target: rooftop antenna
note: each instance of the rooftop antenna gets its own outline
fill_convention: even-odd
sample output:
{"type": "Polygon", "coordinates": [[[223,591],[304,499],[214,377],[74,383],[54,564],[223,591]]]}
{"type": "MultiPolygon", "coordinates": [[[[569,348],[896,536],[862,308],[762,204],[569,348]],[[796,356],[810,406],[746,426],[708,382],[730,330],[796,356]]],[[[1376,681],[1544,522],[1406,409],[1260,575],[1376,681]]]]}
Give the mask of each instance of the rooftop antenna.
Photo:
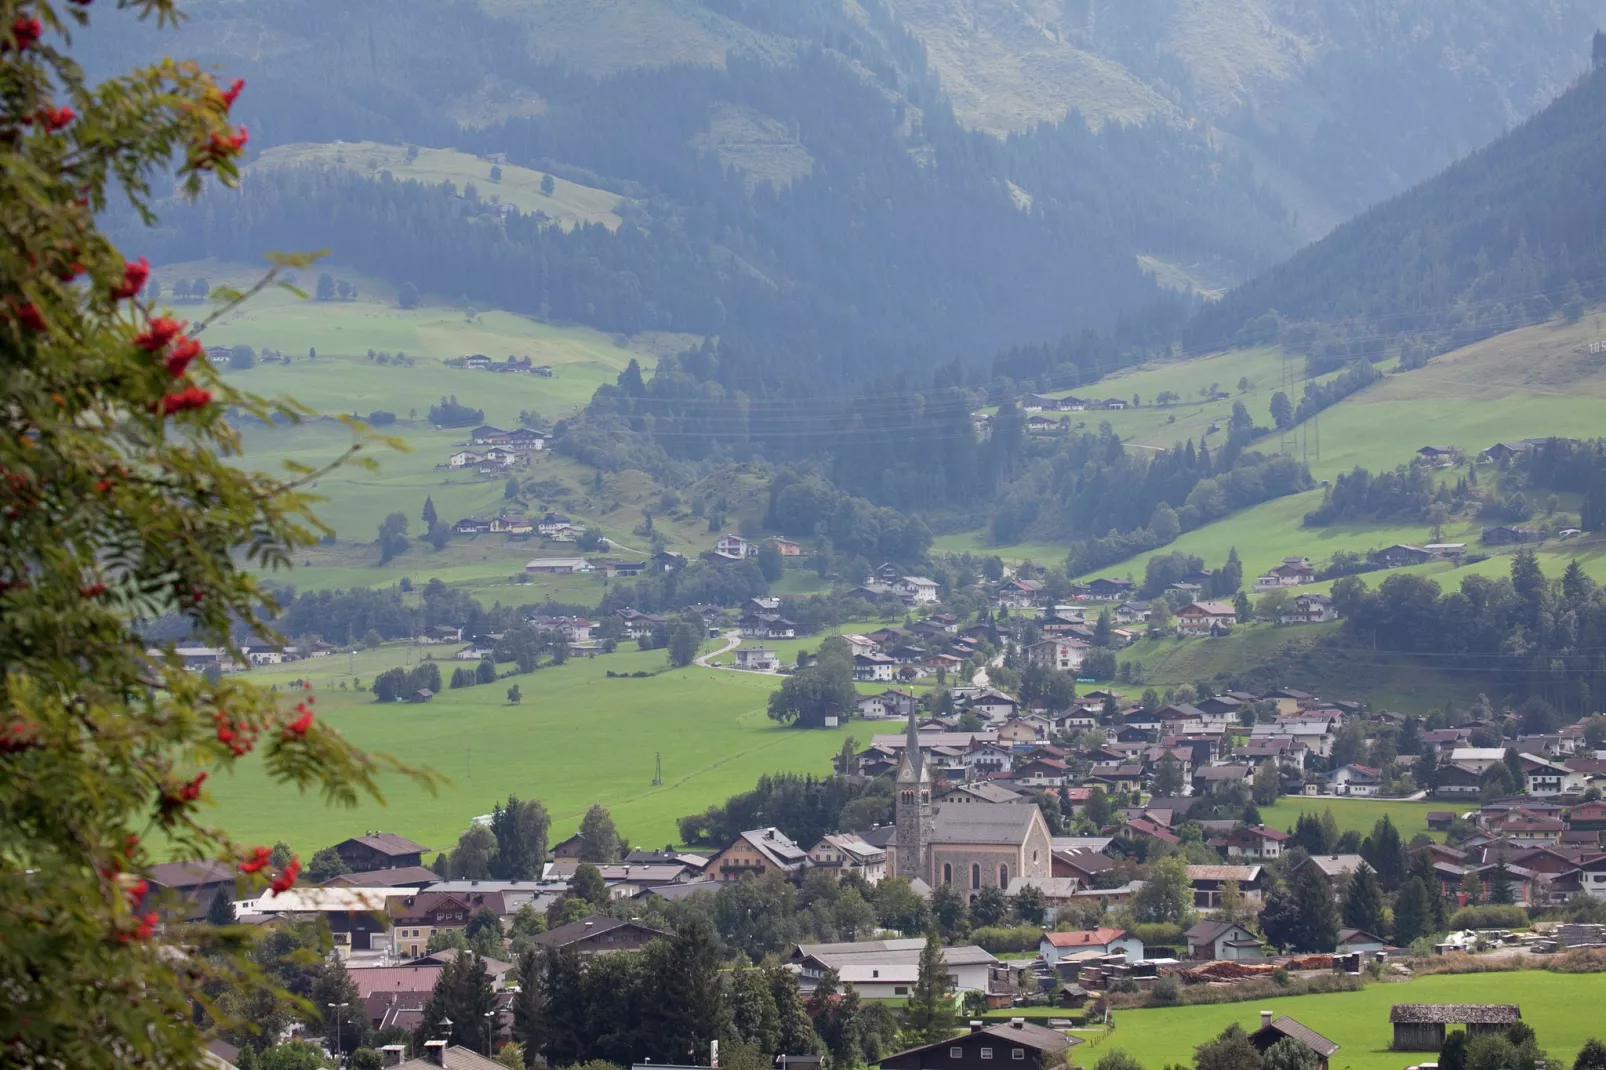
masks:
{"type": "Polygon", "coordinates": [[[653,786],[661,786],[663,782],[661,764],[661,753],[655,753],[655,774],[652,782],[653,786]]]}

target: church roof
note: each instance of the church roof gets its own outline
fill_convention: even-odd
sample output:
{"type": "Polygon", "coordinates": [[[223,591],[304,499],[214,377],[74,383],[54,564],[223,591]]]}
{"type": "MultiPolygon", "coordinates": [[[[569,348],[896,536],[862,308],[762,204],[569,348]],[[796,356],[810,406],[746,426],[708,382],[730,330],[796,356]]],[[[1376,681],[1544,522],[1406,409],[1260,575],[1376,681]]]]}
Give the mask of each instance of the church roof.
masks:
{"type": "Polygon", "coordinates": [[[936,809],[931,843],[944,844],[1006,844],[1018,846],[1025,841],[1039,808],[1033,803],[1015,804],[1001,803],[988,805],[944,804],[936,809]]]}

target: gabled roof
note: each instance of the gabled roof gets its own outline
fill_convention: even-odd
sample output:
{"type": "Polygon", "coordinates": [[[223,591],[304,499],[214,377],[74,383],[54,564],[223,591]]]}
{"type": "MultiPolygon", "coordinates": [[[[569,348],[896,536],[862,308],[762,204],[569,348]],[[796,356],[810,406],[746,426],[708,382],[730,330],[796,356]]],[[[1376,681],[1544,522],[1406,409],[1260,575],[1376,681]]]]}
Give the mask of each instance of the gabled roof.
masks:
{"type": "Polygon", "coordinates": [[[1408,1024],[1511,1024],[1521,1019],[1520,1006],[1511,1004],[1394,1004],[1391,1009],[1390,1022],[1408,1024]]]}
{"type": "Polygon", "coordinates": [[[1059,948],[1086,948],[1107,946],[1111,942],[1130,935],[1125,929],[1101,926],[1090,929],[1045,933],[1044,938],[1050,945],[1059,948]]]}
{"type": "Polygon", "coordinates": [[[1308,864],[1314,865],[1325,875],[1331,878],[1355,871],[1362,867],[1372,868],[1359,854],[1336,854],[1334,855],[1315,855],[1307,859],[1308,864]]]}
{"type": "Polygon", "coordinates": [[[421,853],[427,849],[423,846],[396,834],[380,832],[375,833],[350,838],[343,843],[356,843],[375,851],[390,856],[397,856],[421,853]]]}
{"type": "Polygon", "coordinates": [[[1339,1045],[1292,1018],[1285,1015],[1279,1017],[1252,1035],[1258,1036],[1269,1031],[1298,1042],[1326,1060],[1339,1050],[1339,1045]]]}
{"type": "Polygon", "coordinates": [[[932,843],[957,844],[1005,844],[1017,846],[1023,842],[1040,812],[1035,803],[1000,803],[988,805],[947,804],[937,807],[933,823],[932,843]]]}
{"type": "Polygon", "coordinates": [[[665,932],[634,921],[598,915],[592,915],[586,918],[557,927],[531,937],[532,942],[543,946],[564,947],[589,937],[623,928],[637,929],[654,936],[669,936],[665,932]]]}
{"type": "Polygon", "coordinates": [[[1242,926],[1232,922],[1220,920],[1204,920],[1195,924],[1183,934],[1186,940],[1191,943],[1212,943],[1235,930],[1243,933],[1246,937],[1253,938],[1253,934],[1242,926]]]}

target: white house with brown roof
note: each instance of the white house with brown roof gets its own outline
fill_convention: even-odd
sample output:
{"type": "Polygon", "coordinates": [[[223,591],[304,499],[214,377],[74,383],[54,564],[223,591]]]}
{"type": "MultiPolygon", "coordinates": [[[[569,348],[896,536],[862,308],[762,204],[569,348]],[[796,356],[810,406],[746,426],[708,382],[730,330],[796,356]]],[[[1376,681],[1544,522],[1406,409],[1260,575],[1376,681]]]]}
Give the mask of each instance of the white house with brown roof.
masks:
{"type": "Polygon", "coordinates": [[[1231,629],[1237,622],[1236,611],[1231,604],[1220,602],[1193,602],[1176,613],[1176,635],[1183,636],[1194,636],[1220,634],[1231,629]]]}

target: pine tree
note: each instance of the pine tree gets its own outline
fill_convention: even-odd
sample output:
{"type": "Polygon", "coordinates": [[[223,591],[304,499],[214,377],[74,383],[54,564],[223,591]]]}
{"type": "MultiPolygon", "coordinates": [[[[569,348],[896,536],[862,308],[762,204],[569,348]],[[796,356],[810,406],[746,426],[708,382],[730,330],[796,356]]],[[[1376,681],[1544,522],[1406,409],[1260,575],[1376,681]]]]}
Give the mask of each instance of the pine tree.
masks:
{"type": "Polygon", "coordinates": [[[426,530],[434,529],[438,522],[438,517],[431,496],[426,496],[426,501],[423,507],[421,518],[426,530]]]}
{"type": "Polygon", "coordinates": [[[230,893],[231,887],[226,884],[218,888],[208,905],[206,919],[209,924],[216,926],[226,926],[235,924],[237,920],[236,913],[230,893]]]}
{"type": "Polygon", "coordinates": [[[470,953],[459,953],[444,966],[424,1007],[420,1023],[414,1035],[414,1047],[421,1051],[425,1041],[444,1037],[452,1045],[480,1049],[485,1043],[486,1013],[496,1011],[497,1001],[488,970],[480,956],[470,953]],[[453,1023],[449,1028],[442,1024],[447,1018],[453,1023]]]}
{"type": "Polygon", "coordinates": [[[1296,950],[1313,953],[1332,951],[1336,945],[1338,925],[1337,913],[1331,889],[1314,864],[1307,863],[1300,871],[1293,885],[1293,893],[1300,910],[1301,921],[1296,936],[1296,950]]]}
{"type": "MultiPolygon", "coordinates": [[[[577,950],[573,944],[560,948],[548,948],[541,973],[544,1012],[544,1044],[541,1053],[545,1055],[549,1067],[569,1066],[584,1061],[588,1047],[587,1007],[581,961],[577,950]]],[[[531,1057],[538,1053],[527,1047],[527,1055],[531,1057]]]]}
{"type": "Polygon", "coordinates": [[[545,974],[546,960],[539,949],[529,945],[519,954],[516,965],[520,987],[510,1003],[513,1039],[524,1044],[526,1064],[532,1066],[536,1057],[545,1047],[547,1042],[547,1025],[546,1006],[547,990],[545,974]]]}
{"type": "Polygon", "coordinates": [[[1405,882],[1396,901],[1394,920],[1394,941],[1401,946],[1407,946],[1417,939],[1430,933],[1432,926],[1432,912],[1428,889],[1419,878],[1413,876],[1405,882]]]}
{"type": "Polygon", "coordinates": [[[940,939],[934,927],[928,931],[925,945],[920,956],[917,979],[904,1009],[902,1032],[904,1042],[911,1047],[940,1041],[952,1035],[956,1019],[952,999],[947,965],[943,959],[940,939]]]}
{"type": "Polygon", "coordinates": [[[1361,866],[1352,877],[1344,900],[1342,917],[1345,926],[1364,930],[1374,935],[1382,935],[1384,926],[1384,906],[1382,893],[1377,879],[1369,867],[1361,866]]]}
{"type": "Polygon", "coordinates": [[[328,1049],[335,1052],[338,1039],[339,1051],[347,1054],[365,1045],[371,1028],[366,1010],[357,989],[342,960],[337,956],[325,962],[313,983],[309,997],[319,1024],[319,1033],[328,1049]]]}
{"type": "Polygon", "coordinates": [[[763,971],[777,1009],[779,1029],[776,1048],[777,1054],[799,1055],[818,1054],[823,1046],[811,1020],[795,974],[779,965],[772,965],[763,971]]]}
{"type": "Polygon", "coordinates": [[[1488,899],[1491,904],[1507,905],[1514,902],[1514,897],[1510,871],[1503,857],[1497,863],[1490,874],[1488,899]]]}

